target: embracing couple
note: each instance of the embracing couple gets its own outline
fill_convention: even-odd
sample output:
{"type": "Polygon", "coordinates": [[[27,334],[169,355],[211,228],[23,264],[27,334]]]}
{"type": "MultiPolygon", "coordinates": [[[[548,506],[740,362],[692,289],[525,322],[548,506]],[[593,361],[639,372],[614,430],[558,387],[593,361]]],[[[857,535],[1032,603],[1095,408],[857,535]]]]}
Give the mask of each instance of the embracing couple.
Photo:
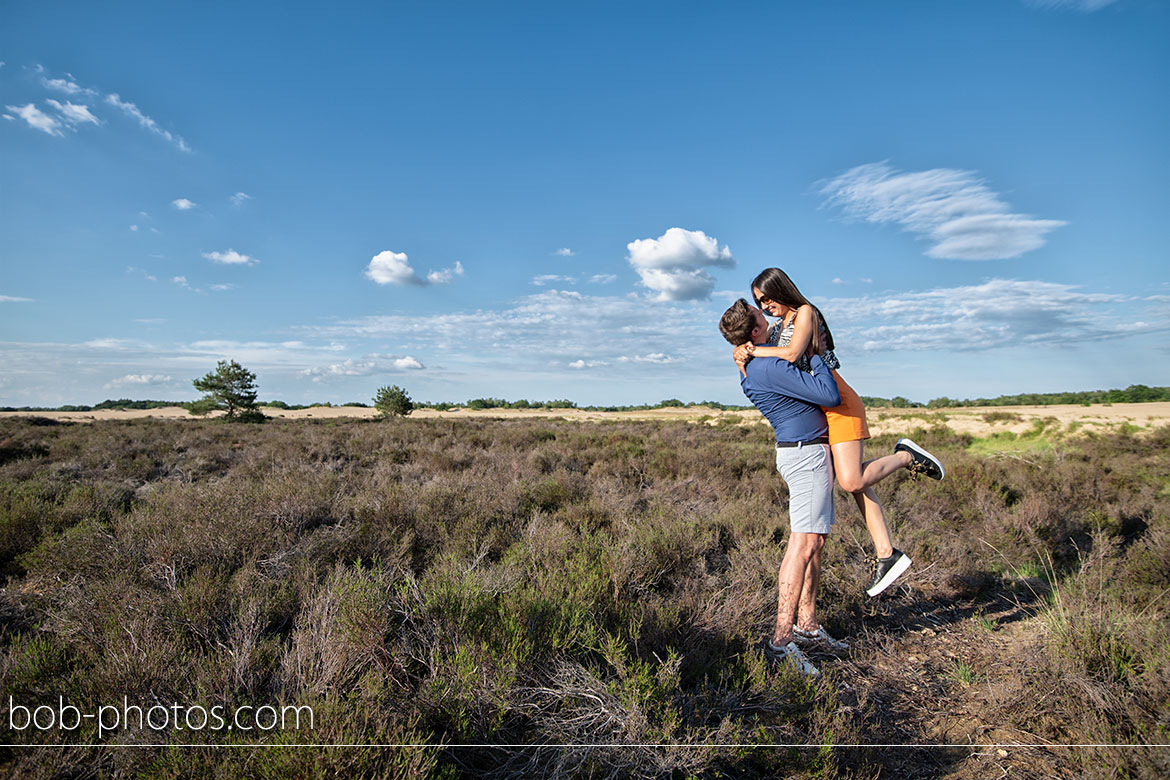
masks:
{"type": "Polygon", "coordinates": [[[799,648],[814,647],[837,652],[848,649],[848,644],[832,637],[817,622],[815,599],[820,577],[821,551],[835,518],[832,492],[833,474],[842,488],[853,495],[872,538],[878,563],[868,595],[879,594],[910,566],[910,558],[894,547],[873,485],[903,467],[938,480],[946,474],[938,459],[908,439],[899,439],[892,454],[864,462],[863,441],[870,437],[860,396],[840,378],[832,335],[819,310],[806,300],[782,269],[768,268],[756,277],[751,288],[755,306],[740,298],[723,314],[719,330],[734,347],[733,357],[740,370],[742,390],[775,429],[777,468],[789,491],[790,536],[778,577],[779,592],[776,625],[764,652],[770,661],[789,663],[808,676],[820,676],[799,648]],[[764,312],[778,319],[770,325],[764,312]]]}

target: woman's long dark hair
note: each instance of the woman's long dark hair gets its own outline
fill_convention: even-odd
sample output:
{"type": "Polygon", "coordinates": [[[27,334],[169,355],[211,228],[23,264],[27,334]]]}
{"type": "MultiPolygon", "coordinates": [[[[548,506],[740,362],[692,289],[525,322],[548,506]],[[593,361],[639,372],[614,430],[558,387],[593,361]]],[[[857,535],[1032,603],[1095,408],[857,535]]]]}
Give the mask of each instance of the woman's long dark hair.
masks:
{"type": "Polygon", "coordinates": [[[754,290],[759,289],[768,299],[787,306],[795,310],[804,305],[812,306],[818,320],[810,341],[815,354],[822,354],[826,351],[834,349],[834,340],[820,310],[804,297],[785,272],[778,268],[772,267],[763,270],[752,282],[753,295],[756,305],[760,306],[760,300],[755,297],[754,290]]]}

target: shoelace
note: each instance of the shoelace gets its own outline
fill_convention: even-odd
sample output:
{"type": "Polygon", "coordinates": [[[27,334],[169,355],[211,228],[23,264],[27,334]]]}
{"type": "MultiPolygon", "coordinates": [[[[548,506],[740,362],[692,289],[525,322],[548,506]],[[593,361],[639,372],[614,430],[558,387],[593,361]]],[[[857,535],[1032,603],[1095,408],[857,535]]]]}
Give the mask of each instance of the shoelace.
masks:
{"type": "Polygon", "coordinates": [[[919,476],[926,476],[930,469],[926,464],[915,459],[908,467],[910,473],[915,479],[919,476]]]}

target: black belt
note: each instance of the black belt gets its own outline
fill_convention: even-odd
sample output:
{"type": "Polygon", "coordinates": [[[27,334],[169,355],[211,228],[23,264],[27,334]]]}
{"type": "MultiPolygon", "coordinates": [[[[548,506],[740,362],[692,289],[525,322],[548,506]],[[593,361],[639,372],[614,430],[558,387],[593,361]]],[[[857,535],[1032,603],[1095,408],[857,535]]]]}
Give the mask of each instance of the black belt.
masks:
{"type": "Polygon", "coordinates": [[[827,436],[823,436],[812,440],[791,442],[776,442],[776,448],[797,448],[810,445],[824,444],[828,444],[829,440],[827,436]]]}

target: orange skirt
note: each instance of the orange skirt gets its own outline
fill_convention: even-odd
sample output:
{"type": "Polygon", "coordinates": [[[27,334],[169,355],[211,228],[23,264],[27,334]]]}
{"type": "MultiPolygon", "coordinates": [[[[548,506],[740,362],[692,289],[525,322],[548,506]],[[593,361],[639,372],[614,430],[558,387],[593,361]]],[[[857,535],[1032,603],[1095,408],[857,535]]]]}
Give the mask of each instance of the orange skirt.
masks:
{"type": "Polygon", "coordinates": [[[835,407],[824,409],[828,424],[830,446],[842,442],[861,440],[870,438],[864,405],[856,392],[842,379],[837,371],[832,371],[837,384],[842,403],[835,407]]]}

